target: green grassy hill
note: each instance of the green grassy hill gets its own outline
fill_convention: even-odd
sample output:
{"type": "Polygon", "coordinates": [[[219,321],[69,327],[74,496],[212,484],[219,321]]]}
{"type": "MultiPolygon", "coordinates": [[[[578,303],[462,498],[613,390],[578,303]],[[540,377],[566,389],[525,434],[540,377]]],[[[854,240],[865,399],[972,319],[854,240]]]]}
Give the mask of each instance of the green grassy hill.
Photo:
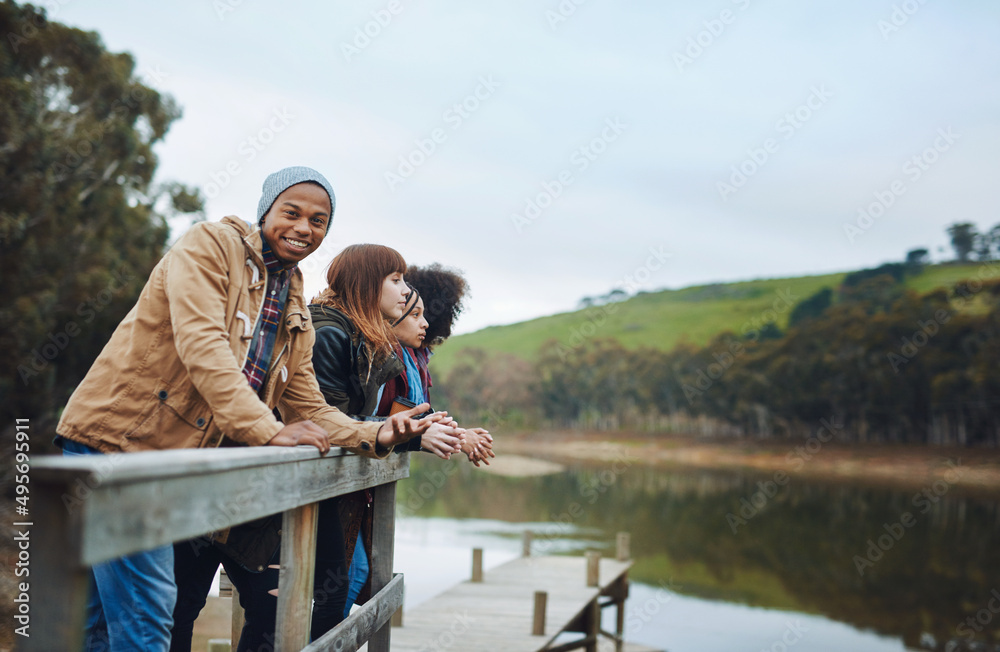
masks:
{"type": "MultiPolygon", "coordinates": [[[[779,279],[768,279],[699,286],[641,294],[619,303],[553,315],[510,325],[489,327],[473,333],[453,337],[438,349],[433,359],[433,370],[438,375],[448,373],[457,351],[476,346],[492,353],[507,352],[531,361],[544,341],[555,339],[572,347],[584,336],[617,338],[625,347],[634,348],[644,345],[668,350],[684,339],[701,346],[724,329],[739,332],[743,325],[755,319],[762,322],[773,319],[769,311],[777,306],[775,323],[784,330],[791,309],[784,297],[790,297],[792,306],[826,286],[836,290],[846,273],[779,279]]],[[[975,275],[978,264],[945,264],[926,267],[921,275],[906,279],[905,286],[923,293],[975,275]]]]}

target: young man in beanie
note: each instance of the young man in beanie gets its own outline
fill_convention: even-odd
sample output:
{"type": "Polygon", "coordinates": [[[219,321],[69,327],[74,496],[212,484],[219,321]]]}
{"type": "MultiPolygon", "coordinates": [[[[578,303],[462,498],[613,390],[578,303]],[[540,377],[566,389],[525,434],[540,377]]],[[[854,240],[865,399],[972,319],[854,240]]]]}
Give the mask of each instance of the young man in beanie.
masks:
{"type": "MultiPolygon", "coordinates": [[[[442,423],[440,414],[417,421],[410,418],[428,408],[422,405],[383,423],[356,422],[324,402],[311,363],[314,334],[303,294],[303,278],[296,265],[320,246],[331,223],[336,198],[329,183],[317,170],[292,166],[266,178],[257,213],[258,230],[235,217],[193,226],[156,265],[139,297],[68,402],[56,430],[65,455],[73,455],[219,446],[224,439],[236,444],[284,446],[314,445],[324,454],[332,444],[372,457],[385,457],[394,446],[432,427],[457,436],[461,431],[442,423]]],[[[88,613],[87,649],[167,651],[176,594],[172,546],[165,546],[94,566],[95,591],[88,613]]]]}

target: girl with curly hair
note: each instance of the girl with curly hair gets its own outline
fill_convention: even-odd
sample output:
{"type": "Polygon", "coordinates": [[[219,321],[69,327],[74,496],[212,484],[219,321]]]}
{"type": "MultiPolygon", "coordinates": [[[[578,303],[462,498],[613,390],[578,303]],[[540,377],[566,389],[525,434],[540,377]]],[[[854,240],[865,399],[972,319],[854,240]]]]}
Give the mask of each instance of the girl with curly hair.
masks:
{"type": "MultiPolygon", "coordinates": [[[[399,342],[396,352],[406,367],[406,372],[388,381],[379,403],[378,415],[389,415],[394,401],[405,406],[430,402],[430,389],[433,384],[428,368],[428,363],[434,347],[442,343],[451,335],[454,322],[463,309],[462,301],[468,290],[467,283],[460,273],[436,263],[424,268],[410,266],[407,271],[407,282],[413,291],[407,300],[403,317],[394,323],[393,330],[399,342]],[[399,402],[401,397],[407,402],[399,402]]],[[[492,449],[493,439],[489,432],[481,428],[465,429],[465,439],[462,450],[473,464],[488,463],[489,457],[496,457],[492,449]]],[[[428,448],[419,436],[407,444],[408,449],[428,448]]]]}

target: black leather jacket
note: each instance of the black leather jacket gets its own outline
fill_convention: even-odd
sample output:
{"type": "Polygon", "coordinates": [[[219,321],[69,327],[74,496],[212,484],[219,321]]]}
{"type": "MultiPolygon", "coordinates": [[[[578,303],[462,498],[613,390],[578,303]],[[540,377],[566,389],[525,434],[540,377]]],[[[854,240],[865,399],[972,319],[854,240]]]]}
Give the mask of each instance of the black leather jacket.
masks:
{"type": "Polygon", "coordinates": [[[355,418],[370,419],[378,404],[378,390],[388,380],[406,371],[404,363],[393,353],[381,364],[370,367],[370,359],[363,336],[344,313],[332,307],[312,303],[309,308],[316,335],[316,340],[313,351],[313,363],[321,391],[328,404],[355,418]]]}

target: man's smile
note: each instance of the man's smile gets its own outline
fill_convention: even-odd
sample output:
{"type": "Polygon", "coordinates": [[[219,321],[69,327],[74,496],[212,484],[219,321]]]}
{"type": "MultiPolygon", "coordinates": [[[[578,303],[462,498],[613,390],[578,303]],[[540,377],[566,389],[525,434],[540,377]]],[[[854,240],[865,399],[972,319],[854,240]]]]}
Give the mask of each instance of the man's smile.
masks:
{"type": "Polygon", "coordinates": [[[291,239],[286,237],[282,239],[291,246],[295,248],[304,249],[308,248],[309,245],[310,244],[304,241],[295,239],[291,239]]]}

